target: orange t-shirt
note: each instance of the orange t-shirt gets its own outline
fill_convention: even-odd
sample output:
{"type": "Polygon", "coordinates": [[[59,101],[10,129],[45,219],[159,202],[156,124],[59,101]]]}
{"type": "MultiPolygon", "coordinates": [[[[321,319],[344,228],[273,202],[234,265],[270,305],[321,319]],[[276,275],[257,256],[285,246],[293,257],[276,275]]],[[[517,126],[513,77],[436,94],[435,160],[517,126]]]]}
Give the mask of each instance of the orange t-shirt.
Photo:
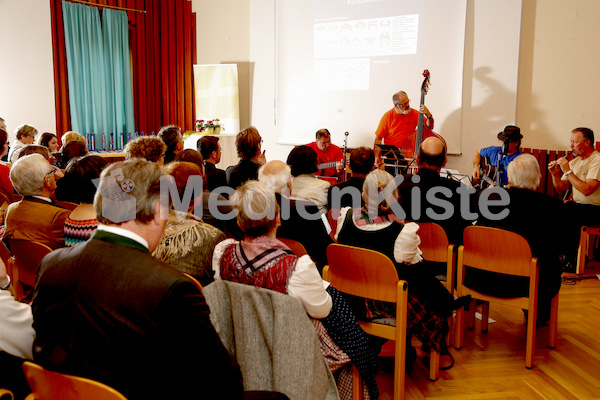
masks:
{"type": "Polygon", "coordinates": [[[375,134],[378,138],[382,139],[384,144],[389,145],[393,145],[401,149],[405,139],[415,132],[418,122],[419,112],[412,108],[408,114],[397,114],[393,108],[383,115],[375,134]]]}

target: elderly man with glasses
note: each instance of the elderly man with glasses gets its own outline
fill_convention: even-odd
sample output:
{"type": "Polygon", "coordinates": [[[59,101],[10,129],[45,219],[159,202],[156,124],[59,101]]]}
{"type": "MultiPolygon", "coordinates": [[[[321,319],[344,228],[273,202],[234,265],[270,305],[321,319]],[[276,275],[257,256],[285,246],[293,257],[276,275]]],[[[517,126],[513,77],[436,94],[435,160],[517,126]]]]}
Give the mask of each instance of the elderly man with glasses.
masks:
{"type": "MultiPolygon", "coordinates": [[[[393,145],[400,149],[405,145],[405,141],[414,133],[417,127],[419,115],[419,111],[410,107],[410,100],[405,91],[399,91],[392,96],[394,107],[384,114],[375,133],[376,137],[374,143],[374,149],[380,144],[393,145]]],[[[420,111],[425,115],[424,126],[431,130],[434,126],[433,116],[426,106],[422,104],[420,111]]],[[[411,154],[414,152],[414,148],[405,149],[411,154]]]]}
{"type": "Polygon", "coordinates": [[[47,160],[40,154],[32,154],[18,159],[13,165],[10,171],[10,178],[14,187],[23,197],[21,201],[11,204],[7,209],[5,230],[3,239],[20,239],[36,241],[44,244],[54,249],[64,247],[64,223],[70,211],[56,205],[51,199],[56,188],[56,180],[62,176],[62,172],[55,167],[51,166],[47,160]]]}
{"type": "Polygon", "coordinates": [[[343,173],[343,152],[339,147],[331,143],[331,137],[330,132],[326,129],[321,129],[316,132],[316,141],[306,144],[310,147],[317,153],[318,160],[319,176],[340,177],[343,173]]]}

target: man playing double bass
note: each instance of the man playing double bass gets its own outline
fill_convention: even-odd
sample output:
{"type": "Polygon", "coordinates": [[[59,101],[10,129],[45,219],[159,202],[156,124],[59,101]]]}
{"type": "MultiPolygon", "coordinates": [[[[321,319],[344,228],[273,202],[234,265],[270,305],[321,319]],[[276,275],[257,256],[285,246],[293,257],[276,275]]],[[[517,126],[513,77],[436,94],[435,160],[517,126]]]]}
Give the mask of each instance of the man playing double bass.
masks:
{"type": "MultiPolygon", "coordinates": [[[[384,114],[375,133],[376,137],[374,143],[374,149],[382,142],[387,145],[393,145],[400,149],[410,151],[410,155],[414,152],[414,148],[404,148],[406,139],[412,135],[415,131],[418,123],[419,111],[415,110],[410,107],[410,101],[405,91],[399,91],[393,95],[393,99],[394,107],[384,114]]],[[[434,121],[431,113],[424,104],[419,108],[425,117],[424,126],[431,130],[433,129],[434,121]]],[[[412,144],[414,147],[414,140],[412,144]]]]}

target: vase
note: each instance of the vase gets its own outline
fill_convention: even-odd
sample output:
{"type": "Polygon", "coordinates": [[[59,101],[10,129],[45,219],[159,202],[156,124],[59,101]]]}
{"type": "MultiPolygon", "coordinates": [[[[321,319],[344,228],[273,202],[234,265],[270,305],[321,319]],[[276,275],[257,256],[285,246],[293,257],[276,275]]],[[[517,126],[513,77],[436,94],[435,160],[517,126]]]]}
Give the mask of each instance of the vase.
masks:
{"type": "Polygon", "coordinates": [[[214,130],[214,134],[220,134],[221,132],[221,127],[215,127],[214,130]]]}
{"type": "Polygon", "coordinates": [[[204,133],[208,135],[212,135],[214,131],[214,128],[210,127],[207,128],[206,127],[204,133]]]}

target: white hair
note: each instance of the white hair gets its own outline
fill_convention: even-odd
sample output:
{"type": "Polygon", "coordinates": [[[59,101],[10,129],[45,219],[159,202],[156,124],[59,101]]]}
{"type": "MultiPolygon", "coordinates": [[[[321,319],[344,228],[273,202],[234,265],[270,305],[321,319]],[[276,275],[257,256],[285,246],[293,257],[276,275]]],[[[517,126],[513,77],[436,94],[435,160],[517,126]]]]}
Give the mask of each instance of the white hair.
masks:
{"type": "Polygon", "coordinates": [[[540,168],[538,162],[534,156],[530,154],[521,154],[510,162],[507,167],[508,183],[510,187],[520,188],[533,190],[537,190],[541,177],[540,168]]]}
{"type": "Polygon", "coordinates": [[[237,219],[239,225],[246,236],[257,237],[265,234],[275,226],[275,219],[279,211],[279,206],[276,200],[275,192],[260,181],[250,180],[238,188],[230,200],[231,204],[238,210],[237,219]]]}
{"type": "MultiPolygon", "coordinates": [[[[258,174],[258,181],[264,183],[268,187],[274,191],[278,193],[282,192],[287,186],[291,179],[291,168],[288,164],[281,163],[281,168],[277,169],[275,173],[264,173],[265,169],[268,165],[268,163],[260,167],[258,174]]],[[[268,172],[272,172],[273,168],[267,168],[268,172]]]]}
{"type": "Polygon", "coordinates": [[[23,196],[32,196],[41,194],[44,184],[45,178],[53,168],[42,154],[36,153],[19,158],[12,166],[10,170],[10,179],[15,189],[23,196]]]}

